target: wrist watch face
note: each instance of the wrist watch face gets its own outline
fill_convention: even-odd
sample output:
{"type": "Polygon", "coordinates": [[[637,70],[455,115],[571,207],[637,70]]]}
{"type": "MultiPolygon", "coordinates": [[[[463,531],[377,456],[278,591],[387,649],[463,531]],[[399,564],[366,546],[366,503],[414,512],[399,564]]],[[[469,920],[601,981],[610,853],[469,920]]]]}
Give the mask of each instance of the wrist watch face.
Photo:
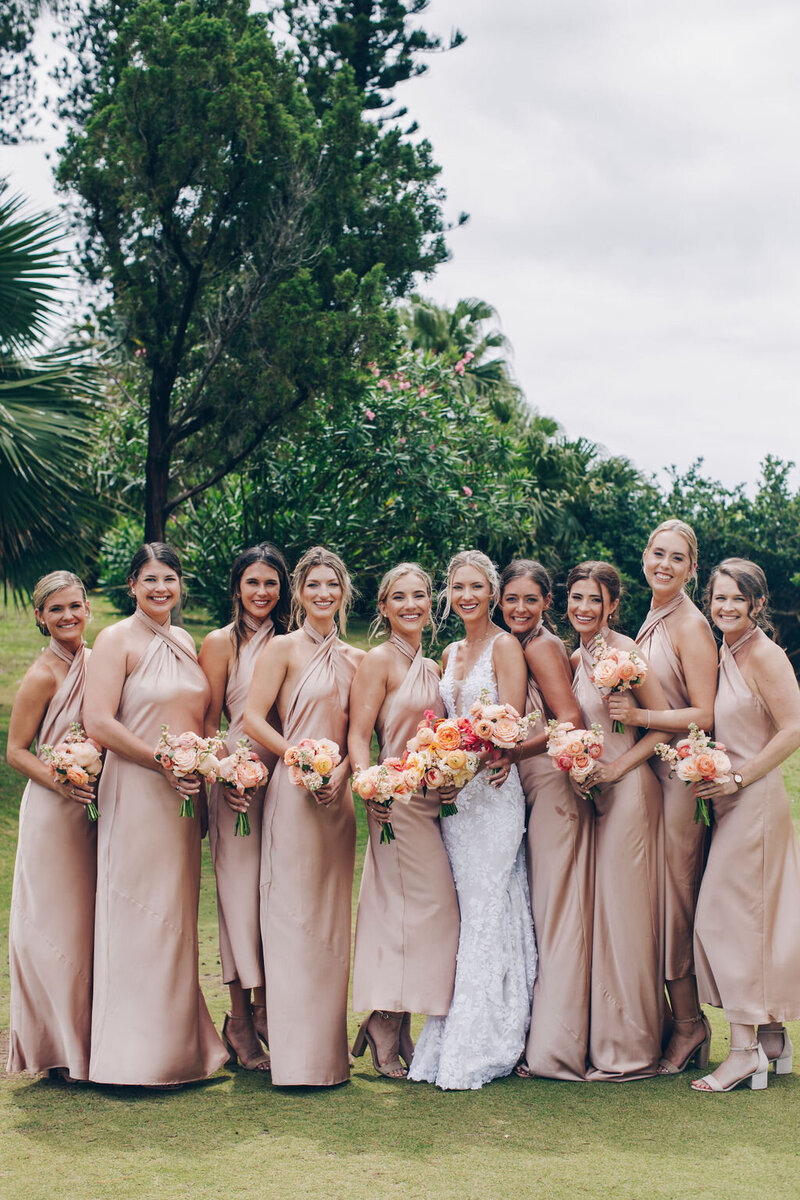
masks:
{"type": "Polygon", "coordinates": [[[733,779],[737,787],[737,789],[741,789],[743,784],[743,779],[740,773],[733,773],[733,779]]]}

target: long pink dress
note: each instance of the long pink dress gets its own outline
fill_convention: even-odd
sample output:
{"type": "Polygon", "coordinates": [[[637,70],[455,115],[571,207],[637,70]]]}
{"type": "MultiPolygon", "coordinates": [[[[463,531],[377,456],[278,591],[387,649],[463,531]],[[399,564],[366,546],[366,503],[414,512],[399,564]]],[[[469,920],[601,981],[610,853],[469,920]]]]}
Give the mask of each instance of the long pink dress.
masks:
{"type": "MultiPolygon", "coordinates": [[[[99,789],[98,875],[90,1079],[100,1083],[154,1086],[205,1079],[227,1061],[227,1053],[216,1033],[199,986],[197,921],[200,879],[200,820],[179,817],[180,796],[161,775],[108,751],[99,789]]],[[[163,722],[174,733],[202,729],[209,687],[193,653],[165,626],[161,626],[137,609],[135,616],[154,634],[123,687],[116,719],[148,744],[157,745],[163,722]]]]}
{"type": "MultiPolygon", "coordinates": [[[[566,774],[555,770],[551,759],[544,754],[519,762],[519,773],[528,806],[526,852],[533,918],[539,954],[539,970],[534,987],[531,1022],[524,1058],[530,1070],[538,1076],[569,1080],[584,1080],[588,1050],[592,932],[594,897],[594,822],[592,804],[575,793],[566,774]]],[[[526,713],[538,710],[543,716],[529,729],[529,736],[543,731],[548,716],[534,677],[529,672],[526,713]]],[[[525,646],[534,637],[556,638],[563,650],[563,644],[541,624],[524,641],[525,646]]]]}
{"type": "MultiPolygon", "coordinates": [[[[432,792],[425,797],[419,792],[406,804],[393,804],[391,818],[396,840],[380,845],[381,824],[369,816],[369,837],[359,898],[353,970],[353,1008],[358,1011],[416,1012],[444,1016],[449,1010],[453,989],[460,924],[460,915],[453,879],[438,820],[439,796],[432,792]]],[[[389,640],[408,658],[410,666],[403,682],[380,714],[377,729],[381,757],[401,756],[427,708],[442,712],[436,665],[394,633],[389,640]]]]}
{"type": "MultiPolygon", "coordinates": [[[[603,786],[595,798],[595,900],[594,904],[588,1080],[623,1080],[655,1074],[661,1051],[664,997],[663,950],[663,831],[661,791],[655,775],[644,763],[612,785],[603,786]]],[[[582,645],[573,686],[586,728],[596,721],[604,730],[603,762],[612,763],[635,743],[634,732],[627,728],[623,734],[612,733],[608,710],[600,691],[590,678],[594,663],[588,650],[582,645]]]]}
{"type": "MultiPolygon", "coordinates": [[[[291,782],[285,764],[280,760],[266,790],[262,831],[261,922],[267,980],[267,1020],[269,1031],[272,1082],[277,1085],[334,1085],[350,1078],[346,1018],[350,957],[351,908],[355,849],[355,820],[352,794],[346,781],[338,798],[327,808],[318,804],[311,793],[291,782]]],[[[346,654],[335,629],[324,639],[305,621],[303,632],[315,645],[315,651],[303,671],[290,701],[282,733],[290,745],[306,738],[329,738],[345,753],[350,687],[356,666],[346,654]]]]}
{"type": "MultiPolygon", "coordinates": [[[[236,816],[226,802],[224,787],[218,783],[209,788],[209,841],[216,877],[220,948],[223,980],[227,985],[237,980],[245,990],[264,986],[259,895],[263,804],[266,786],[255,791],[248,810],[251,831],[249,837],[235,836],[236,816]]],[[[258,624],[245,614],[245,622],[253,635],[242,645],[227,682],[225,702],[230,721],[225,742],[230,754],[235,750],[237,742],[243,735],[243,712],[257,656],[275,633],[271,619],[258,624]]],[[[253,747],[272,774],[278,757],[259,744],[253,742],[253,747]]]]}
{"type": "MultiPolygon", "coordinates": [[[[792,824],[790,806],[780,767],[732,795],[714,798],[711,845],[697,905],[694,949],[700,1002],[723,1008],[729,1022],[752,1025],[800,1019],[800,849],[792,824]]],[[[754,626],[731,647],[721,646],[719,684],[715,707],[715,734],[725,746],[735,771],[767,745],[777,731],[767,710],[749,687],[737,665],[737,656],[750,640],[767,636],[754,626]]]]}
{"type": "MultiPolygon", "coordinates": [[[[65,1068],[74,1079],[88,1079],[97,842],[97,826],[87,818],[86,808],[30,780],[23,795],[11,904],[9,938],[11,988],[9,1074],[21,1072],[39,1073],[52,1068],[65,1068]]],[[[71,724],[82,719],[86,650],[82,645],[73,657],[53,639],[49,645],[53,653],[71,666],[50,702],[37,735],[37,746],[58,744],[69,733],[71,724]]]]}
{"type": "MultiPolygon", "coordinates": [[[[692,945],[695,908],[704,866],[707,837],[706,825],[693,822],[696,804],[694,792],[676,777],[670,778],[670,765],[654,757],[650,764],[661,782],[664,800],[665,890],[665,976],[667,980],[681,979],[694,973],[692,945]]],[[[692,603],[683,591],[668,604],[651,609],[635,640],[663,689],[671,709],[684,709],[691,705],[684,672],[670,635],[666,618],[684,604],[692,603]]],[[[687,735],[683,732],[674,736],[673,743],[687,735]]]]}

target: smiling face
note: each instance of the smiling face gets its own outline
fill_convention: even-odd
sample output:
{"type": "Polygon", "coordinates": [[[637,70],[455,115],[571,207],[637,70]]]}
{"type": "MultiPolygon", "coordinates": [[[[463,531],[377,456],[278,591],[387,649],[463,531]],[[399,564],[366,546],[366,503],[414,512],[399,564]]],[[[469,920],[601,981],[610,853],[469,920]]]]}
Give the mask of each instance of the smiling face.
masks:
{"type": "Polygon", "coordinates": [[[764,599],[754,602],[751,615],[751,600],[742,591],[734,578],[722,572],[718,572],[713,581],[710,600],[710,611],[713,622],[723,634],[726,642],[732,644],[751,628],[754,623],[752,617],[763,607],[764,599]]]}
{"type": "Polygon", "coordinates": [[[654,594],[667,600],[681,591],[693,574],[695,566],[687,540],[679,533],[672,531],[661,531],[654,536],[643,556],[643,569],[645,577],[654,594]]]}
{"type": "Polygon", "coordinates": [[[256,561],[245,569],[239,581],[239,592],[243,609],[252,617],[259,621],[264,620],[274,609],[280,597],[281,579],[276,569],[261,561],[256,561]]]}
{"type": "Polygon", "coordinates": [[[310,568],[300,588],[299,597],[302,607],[309,618],[324,625],[332,620],[338,611],[342,600],[343,590],[342,585],[335,571],[330,566],[318,565],[310,568]]]}
{"type": "Polygon", "coordinates": [[[41,609],[35,609],[35,616],[40,625],[44,625],[52,638],[68,647],[76,646],[80,644],[89,614],[89,606],[81,588],[74,585],[57,590],[50,594],[43,603],[41,609]]]}
{"type": "Polygon", "coordinates": [[[379,602],[379,612],[388,620],[393,632],[415,640],[420,637],[423,629],[430,617],[432,603],[425,581],[414,572],[408,572],[401,575],[393,582],[384,601],[379,602]]]}
{"type": "Polygon", "coordinates": [[[520,576],[512,579],[506,584],[501,596],[500,604],[504,620],[509,630],[520,638],[533,629],[541,622],[543,614],[551,604],[551,594],[543,595],[540,585],[529,576],[520,576]]]}
{"type": "Polygon", "coordinates": [[[465,623],[475,622],[488,618],[491,601],[491,585],[486,576],[476,566],[467,565],[457,568],[453,575],[450,585],[450,598],[452,608],[465,623]]]}
{"type": "Polygon", "coordinates": [[[567,615],[573,627],[579,634],[583,642],[587,643],[601,631],[618,607],[618,601],[611,601],[606,587],[595,578],[591,577],[574,582],[569,592],[567,604],[567,615]]]}
{"type": "Polygon", "coordinates": [[[181,592],[181,578],[177,571],[164,562],[153,559],[144,563],[136,578],[129,581],[132,594],[139,608],[152,619],[161,624],[166,623],[172,610],[180,600],[181,592]]]}

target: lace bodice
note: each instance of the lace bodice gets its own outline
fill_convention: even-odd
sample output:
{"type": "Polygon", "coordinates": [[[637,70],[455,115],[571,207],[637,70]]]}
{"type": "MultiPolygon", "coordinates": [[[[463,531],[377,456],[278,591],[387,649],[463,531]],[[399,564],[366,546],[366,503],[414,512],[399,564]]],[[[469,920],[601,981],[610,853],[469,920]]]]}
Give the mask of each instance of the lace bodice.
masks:
{"type": "Polygon", "coordinates": [[[464,679],[459,681],[455,677],[455,666],[465,642],[461,641],[454,644],[446,669],[440,683],[440,693],[446,706],[448,718],[467,716],[471,705],[484,695],[488,703],[497,703],[499,699],[492,658],[493,647],[499,631],[488,644],[464,679]]]}

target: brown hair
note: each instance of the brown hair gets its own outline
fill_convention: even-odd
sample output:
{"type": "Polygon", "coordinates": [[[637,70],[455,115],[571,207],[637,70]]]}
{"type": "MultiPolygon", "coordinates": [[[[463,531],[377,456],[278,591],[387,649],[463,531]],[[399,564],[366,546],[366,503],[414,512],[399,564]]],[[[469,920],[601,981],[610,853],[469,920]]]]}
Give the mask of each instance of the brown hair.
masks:
{"type": "Polygon", "coordinates": [[[775,629],[770,619],[768,607],[769,592],[766,577],[762,569],[752,561],[743,558],[733,557],[724,560],[713,569],[706,588],[704,597],[706,610],[710,617],[710,606],[714,585],[718,575],[723,574],[733,579],[742,594],[748,601],[748,617],[757,626],[774,636],[775,629]],[[756,603],[762,602],[760,608],[756,609],[756,603]]]}
{"type": "MultiPolygon", "coordinates": [[[[536,560],[522,559],[513,559],[503,570],[500,577],[500,597],[501,601],[507,586],[515,579],[528,578],[537,585],[544,599],[552,595],[552,583],[548,572],[544,566],[536,560]]],[[[555,624],[545,610],[542,615],[543,622],[552,632],[556,631],[555,624]]]]}
{"type": "Polygon", "coordinates": [[[241,580],[247,569],[256,563],[262,563],[274,569],[279,579],[279,597],[270,615],[278,635],[286,633],[289,625],[290,616],[291,588],[287,566],[281,553],[270,543],[264,542],[242,551],[233,562],[230,575],[230,589],[233,627],[231,633],[235,656],[238,658],[242,643],[246,640],[247,632],[244,620],[245,612],[241,598],[241,580]]]}
{"type": "MultiPolygon", "coordinates": [[[[385,603],[390,591],[398,579],[405,574],[413,574],[419,577],[423,583],[429,600],[432,599],[433,584],[431,576],[418,563],[410,562],[402,562],[385,573],[380,582],[377,597],[377,604],[385,603]]],[[[379,612],[369,627],[368,636],[370,640],[381,632],[387,636],[391,631],[390,623],[383,613],[379,612]]],[[[431,613],[429,621],[435,627],[431,613]]]]}
{"type": "MultiPolygon", "coordinates": [[[[621,580],[617,569],[611,564],[602,560],[587,560],[572,568],[567,577],[566,588],[568,596],[575,583],[588,579],[594,579],[606,589],[610,602],[620,601],[622,594],[621,580]]],[[[618,610],[618,605],[614,613],[607,618],[609,625],[618,610]]]]}
{"type": "MultiPolygon", "coordinates": [[[[60,590],[74,586],[80,588],[85,602],[88,598],[85,587],[81,579],[74,573],[64,570],[56,570],[40,578],[35,585],[32,594],[33,607],[36,612],[40,612],[49,597],[60,590]]],[[[50,636],[46,625],[35,617],[37,627],[44,637],[50,636]]]]}
{"type": "Polygon", "coordinates": [[[294,569],[291,579],[291,603],[290,628],[297,628],[301,626],[304,613],[300,599],[300,593],[310,571],[317,566],[329,567],[336,576],[342,588],[342,600],[338,611],[339,625],[343,635],[346,631],[347,614],[353,601],[353,587],[349,574],[343,561],[339,555],[322,546],[315,546],[305,552],[294,569]]]}

